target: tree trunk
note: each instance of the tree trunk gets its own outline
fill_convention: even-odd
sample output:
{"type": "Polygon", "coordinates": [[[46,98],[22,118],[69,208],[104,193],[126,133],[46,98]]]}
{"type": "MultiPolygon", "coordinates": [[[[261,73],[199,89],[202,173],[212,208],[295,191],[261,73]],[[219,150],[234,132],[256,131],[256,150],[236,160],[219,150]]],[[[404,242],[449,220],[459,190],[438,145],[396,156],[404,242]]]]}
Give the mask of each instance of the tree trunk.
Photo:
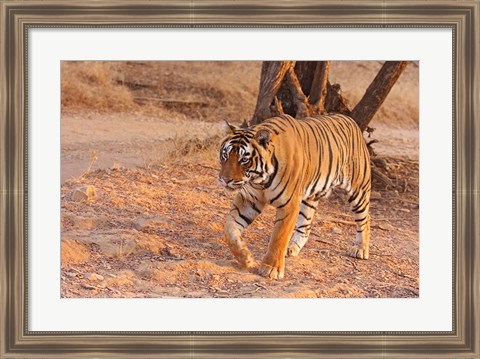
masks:
{"type": "Polygon", "coordinates": [[[325,102],[327,94],[328,86],[327,87],[328,80],[328,76],[330,65],[330,61],[317,62],[309,96],[309,102],[313,107],[317,109],[320,114],[324,114],[328,112],[325,107],[325,102]]]}
{"type": "Polygon", "coordinates": [[[350,114],[350,110],[346,100],[339,92],[339,86],[335,87],[328,82],[328,74],[330,66],[330,61],[298,61],[270,62],[266,61],[262,65],[259,94],[255,111],[250,124],[253,125],[259,123],[268,118],[279,114],[285,113],[297,118],[327,113],[333,111],[350,114]]]}
{"type": "Polygon", "coordinates": [[[260,81],[258,98],[253,118],[250,122],[251,126],[257,124],[272,116],[271,106],[278,91],[282,83],[286,73],[293,65],[294,61],[264,61],[262,64],[261,77],[260,81]]]}
{"type": "Polygon", "coordinates": [[[362,131],[366,130],[369,123],[384,101],[393,86],[408,64],[408,61],[386,61],[372,82],[367,89],[364,95],[360,101],[352,111],[350,115],[357,123],[362,131]]]}
{"type": "Polygon", "coordinates": [[[393,86],[407,65],[407,61],[386,61],[358,104],[351,111],[346,98],[340,93],[340,84],[331,84],[328,80],[330,61],[264,61],[262,67],[258,98],[254,114],[249,125],[254,125],[276,115],[285,113],[298,118],[333,112],[341,113],[352,117],[364,132],[367,128],[369,123],[384,101],[393,86]]]}

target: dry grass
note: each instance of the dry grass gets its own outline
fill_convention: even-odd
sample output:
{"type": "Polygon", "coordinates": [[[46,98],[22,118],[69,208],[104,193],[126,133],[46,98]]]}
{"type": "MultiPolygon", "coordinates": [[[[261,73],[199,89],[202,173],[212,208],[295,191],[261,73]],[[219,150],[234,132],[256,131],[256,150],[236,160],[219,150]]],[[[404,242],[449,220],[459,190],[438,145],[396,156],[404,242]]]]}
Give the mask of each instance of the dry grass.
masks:
{"type": "MultiPolygon", "coordinates": [[[[173,116],[183,118],[191,118],[201,121],[219,121],[226,118],[235,123],[251,118],[256,102],[261,63],[257,61],[246,62],[224,61],[185,61],[181,62],[159,61],[148,61],[84,62],[64,61],[61,68],[62,74],[62,110],[111,111],[129,111],[141,114],[153,114],[163,117],[173,116]]],[[[393,126],[418,126],[418,63],[412,61],[401,76],[372,122],[388,123],[393,126]]],[[[334,61],[331,67],[329,80],[333,83],[339,83],[352,108],[360,99],[380,68],[382,63],[378,61],[363,62],[355,61],[334,61]]]]}
{"type": "Polygon", "coordinates": [[[199,162],[214,161],[218,156],[218,148],[224,135],[216,135],[201,139],[196,137],[192,138],[177,138],[173,140],[174,147],[163,160],[158,163],[166,164],[174,162],[183,161],[181,160],[187,158],[191,161],[199,160],[199,162]]]}
{"type": "Polygon", "coordinates": [[[206,121],[219,121],[225,118],[237,120],[249,118],[255,103],[260,71],[260,62],[202,62],[196,61],[180,62],[156,61],[146,62],[137,61],[99,62],[80,62],[64,61],[61,68],[62,74],[62,110],[133,111],[140,113],[167,116],[172,115],[206,121]]]}
{"type": "Polygon", "coordinates": [[[131,110],[135,106],[131,91],[125,86],[118,82],[121,71],[121,63],[89,61],[90,62],[80,62],[62,61],[61,72],[62,110],[66,108],[75,109],[84,109],[106,111],[106,110],[117,111],[131,110]]]}

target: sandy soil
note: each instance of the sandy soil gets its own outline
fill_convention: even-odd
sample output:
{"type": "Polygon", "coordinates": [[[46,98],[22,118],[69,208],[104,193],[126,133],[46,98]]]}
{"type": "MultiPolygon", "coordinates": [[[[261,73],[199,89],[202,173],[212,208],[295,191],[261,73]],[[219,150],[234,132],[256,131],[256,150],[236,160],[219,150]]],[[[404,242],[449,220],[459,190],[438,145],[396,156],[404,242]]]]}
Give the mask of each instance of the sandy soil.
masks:
{"type": "MultiPolygon", "coordinates": [[[[186,75],[197,70],[182,63],[165,63],[158,72],[164,81],[154,88],[129,86],[135,98],[150,98],[167,89],[171,100],[177,90],[200,106],[192,117],[178,102],[156,109],[137,102],[131,109],[94,109],[70,104],[62,109],[62,279],[61,296],[66,297],[414,297],[419,297],[418,236],[418,107],[418,84],[418,70],[413,63],[372,124],[376,129],[373,135],[380,140],[374,149],[388,164],[388,176],[395,186],[373,181],[371,258],[367,261],[350,258],[347,254],[355,235],[353,219],[341,193],[336,193],[324,201],[317,212],[310,240],[297,258],[287,258],[285,279],[274,282],[237,266],[223,240],[223,222],[233,196],[217,185],[218,166],[216,152],[223,127],[219,118],[240,111],[237,103],[229,97],[239,96],[230,87],[232,71],[245,82],[238,81],[241,93],[252,112],[258,76],[250,74],[256,63],[220,64],[223,72],[214,79],[186,75]],[[93,186],[97,195],[87,200],[75,198],[75,190],[83,186],[93,186]],[[223,110],[214,109],[215,115],[209,116],[213,79],[218,86],[215,99],[224,104],[223,110]]],[[[258,260],[265,253],[272,227],[274,211],[270,207],[249,227],[246,234],[250,249],[258,260]]],[[[130,64],[115,69],[115,74],[122,73],[122,81],[131,83],[130,76],[147,83],[151,77],[144,74],[149,66],[130,64]]],[[[377,63],[359,63],[354,66],[365,73],[358,81],[357,87],[366,88],[381,64],[377,63]]],[[[357,101],[361,94],[348,89],[347,64],[342,64],[330,75],[340,80],[348,98],[357,101]]],[[[245,108],[238,121],[250,111],[245,108]]]]}

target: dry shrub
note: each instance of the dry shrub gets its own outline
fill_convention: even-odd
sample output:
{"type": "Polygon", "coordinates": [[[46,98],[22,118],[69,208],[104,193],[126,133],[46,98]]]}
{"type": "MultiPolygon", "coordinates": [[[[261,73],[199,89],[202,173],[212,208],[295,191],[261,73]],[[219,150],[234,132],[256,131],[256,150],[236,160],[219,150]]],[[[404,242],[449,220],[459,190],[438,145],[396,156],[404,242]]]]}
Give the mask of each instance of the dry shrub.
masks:
{"type": "Polygon", "coordinates": [[[184,159],[198,159],[199,156],[203,158],[203,159],[208,158],[209,159],[216,158],[217,152],[223,136],[217,135],[212,136],[204,139],[194,138],[178,138],[174,139],[174,149],[169,153],[167,157],[166,162],[172,162],[173,160],[184,159]]]}
{"type": "Polygon", "coordinates": [[[117,80],[120,76],[118,69],[118,64],[110,62],[103,62],[91,61],[85,62],[63,61],[61,67],[61,86],[62,96],[61,101],[63,109],[67,108],[95,110],[112,110],[117,111],[131,109],[134,105],[133,97],[128,87],[124,86],[121,81],[117,80]]]}

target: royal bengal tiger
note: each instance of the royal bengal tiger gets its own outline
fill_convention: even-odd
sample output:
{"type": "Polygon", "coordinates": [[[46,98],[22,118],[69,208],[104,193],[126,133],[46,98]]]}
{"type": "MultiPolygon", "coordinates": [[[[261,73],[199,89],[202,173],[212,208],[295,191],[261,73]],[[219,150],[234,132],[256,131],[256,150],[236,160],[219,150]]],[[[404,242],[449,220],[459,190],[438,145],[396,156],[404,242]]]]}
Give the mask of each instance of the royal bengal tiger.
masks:
{"type": "Polygon", "coordinates": [[[277,210],[273,231],[267,251],[259,267],[259,274],[273,279],[284,278],[285,256],[296,256],[308,240],[315,211],[320,199],[327,196],[333,188],[339,187],[345,190],[355,218],[357,234],[355,243],[348,255],[368,260],[369,252],[370,222],[369,210],[371,186],[371,179],[369,154],[361,131],[352,118],[338,114],[299,119],[295,119],[288,115],[281,115],[249,128],[238,128],[227,123],[230,130],[220,147],[220,158],[221,168],[218,181],[228,190],[240,190],[234,198],[232,208],[227,216],[225,226],[225,235],[229,248],[241,265],[248,268],[256,266],[256,262],[241,236],[246,227],[259,215],[267,204],[274,206],[277,210]]]}

